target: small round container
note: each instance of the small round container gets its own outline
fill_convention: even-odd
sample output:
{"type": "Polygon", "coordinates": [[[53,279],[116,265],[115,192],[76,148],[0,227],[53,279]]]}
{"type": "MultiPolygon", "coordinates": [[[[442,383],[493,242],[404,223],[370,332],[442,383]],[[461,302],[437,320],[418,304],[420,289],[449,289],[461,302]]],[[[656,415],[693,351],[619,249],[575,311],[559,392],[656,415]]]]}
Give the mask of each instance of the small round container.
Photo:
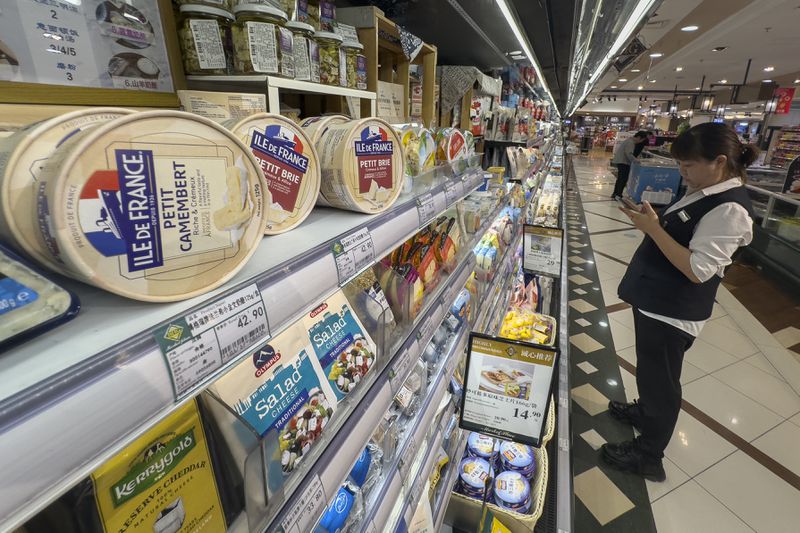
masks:
{"type": "Polygon", "coordinates": [[[338,124],[329,124],[315,144],[319,155],[322,174],[321,194],[330,205],[337,208],[372,214],[383,212],[394,204],[402,191],[403,179],[403,151],[398,135],[386,121],[375,117],[338,124]]]}
{"type": "Polygon", "coordinates": [[[495,479],[493,485],[494,498],[495,502],[499,507],[522,514],[529,514],[531,506],[531,491],[530,484],[527,478],[518,472],[506,471],[499,474],[495,479]]]}
{"type": "Polygon", "coordinates": [[[340,86],[340,49],[343,40],[341,36],[335,33],[318,31],[314,37],[319,52],[320,74],[320,82],[324,84],[340,86]]]}
{"type": "Polygon", "coordinates": [[[310,213],[316,202],[320,188],[320,169],[317,154],[312,142],[300,127],[290,120],[280,115],[265,113],[257,113],[239,121],[234,120],[223,124],[248,146],[259,163],[266,179],[268,188],[267,199],[267,225],[265,233],[269,235],[276,235],[291,230],[303,222],[310,213]]]}
{"type": "Polygon", "coordinates": [[[178,111],[148,111],[124,116],[72,136],[52,154],[40,175],[38,205],[39,237],[55,260],[63,264],[61,271],[75,278],[128,298],[156,302],[178,301],[203,294],[226,282],[247,263],[262,239],[266,228],[265,201],[266,182],[252,152],[232,133],[209,119],[178,111]]]}
{"type": "Polygon", "coordinates": [[[459,467],[459,471],[458,490],[463,494],[475,498],[482,499],[484,494],[486,478],[490,477],[494,477],[494,470],[487,460],[475,457],[467,457],[461,460],[459,467]]]}
{"type": "Polygon", "coordinates": [[[347,41],[342,43],[340,50],[340,85],[346,87],[356,89],[358,85],[357,58],[364,48],[361,43],[352,41],[347,41]]]}
{"type": "Polygon", "coordinates": [[[0,236],[6,242],[12,244],[44,266],[59,271],[59,264],[55,262],[37,237],[39,230],[36,214],[39,176],[43,166],[58,146],[77,133],[134,112],[126,109],[97,107],[71,112],[29,125],[0,140],[0,236]]]}
{"type": "Polygon", "coordinates": [[[494,455],[497,453],[499,444],[498,440],[476,432],[471,432],[468,438],[467,445],[467,451],[470,456],[482,458],[486,460],[491,461],[494,455]]]}
{"type": "Polygon", "coordinates": [[[178,31],[186,74],[197,75],[201,74],[218,75],[228,74],[232,69],[233,52],[231,42],[231,28],[234,18],[230,12],[224,9],[202,5],[184,4],[179,9],[181,20],[178,31]]]}
{"type": "Polygon", "coordinates": [[[521,473],[528,478],[532,477],[535,471],[535,459],[533,451],[531,447],[523,444],[507,441],[503,441],[500,445],[499,451],[500,463],[502,469],[521,473]]]}
{"type": "MultiPolygon", "coordinates": [[[[313,27],[305,23],[294,21],[290,21],[286,23],[286,28],[292,32],[293,40],[293,49],[294,61],[295,79],[301,81],[314,81],[312,78],[312,66],[310,53],[309,42],[313,40],[314,31],[313,27]]],[[[319,63],[317,56],[316,69],[316,81],[319,82],[319,63]]]]}
{"type": "Polygon", "coordinates": [[[232,27],[232,35],[234,54],[234,69],[236,73],[244,74],[261,73],[289,78],[294,78],[294,57],[292,32],[285,27],[287,20],[286,13],[272,6],[260,4],[239,4],[234,10],[236,20],[232,27]]]}
{"type": "Polygon", "coordinates": [[[330,125],[337,124],[342,124],[350,121],[349,117],[342,115],[325,115],[321,116],[309,117],[300,122],[300,126],[304,129],[305,133],[310,137],[311,141],[315,144],[319,141],[322,135],[330,125]]]}

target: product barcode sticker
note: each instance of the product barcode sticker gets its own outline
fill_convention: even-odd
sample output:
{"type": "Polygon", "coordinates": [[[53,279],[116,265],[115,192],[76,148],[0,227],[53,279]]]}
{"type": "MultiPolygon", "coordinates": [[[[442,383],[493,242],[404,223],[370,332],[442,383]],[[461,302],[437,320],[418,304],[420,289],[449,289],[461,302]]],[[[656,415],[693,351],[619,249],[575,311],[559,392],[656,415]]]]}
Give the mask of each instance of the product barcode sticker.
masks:
{"type": "Polygon", "coordinates": [[[300,494],[298,499],[289,509],[286,516],[281,522],[281,528],[286,533],[304,533],[312,530],[316,521],[322,513],[327,501],[323,486],[319,475],[317,473],[312,479],[310,486],[301,491],[295,491],[300,494]]]}
{"type": "Polygon", "coordinates": [[[417,198],[417,206],[419,221],[419,227],[422,228],[430,223],[437,213],[434,197],[431,193],[426,193],[417,198]]]}
{"type": "Polygon", "coordinates": [[[448,207],[453,205],[462,195],[463,188],[462,186],[462,182],[459,178],[455,180],[450,180],[445,183],[445,194],[446,204],[448,207]]]}
{"type": "Polygon", "coordinates": [[[419,356],[419,350],[417,342],[415,341],[400,354],[389,373],[390,382],[393,394],[396,394],[402,386],[413,363],[419,356]]]}
{"type": "Polygon", "coordinates": [[[375,257],[373,241],[370,232],[368,228],[364,228],[339,239],[333,243],[332,251],[336,264],[339,285],[341,286],[345,284],[367,267],[374,263],[375,257]]]}
{"type": "Polygon", "coordinates": [[[270,336],[268,318],[262,297],[256,284],[253,284],[156,329],[154,335],[164,357],[172,380],[176,401],[216,370],[239,355],[246,349],[270,336]]]}

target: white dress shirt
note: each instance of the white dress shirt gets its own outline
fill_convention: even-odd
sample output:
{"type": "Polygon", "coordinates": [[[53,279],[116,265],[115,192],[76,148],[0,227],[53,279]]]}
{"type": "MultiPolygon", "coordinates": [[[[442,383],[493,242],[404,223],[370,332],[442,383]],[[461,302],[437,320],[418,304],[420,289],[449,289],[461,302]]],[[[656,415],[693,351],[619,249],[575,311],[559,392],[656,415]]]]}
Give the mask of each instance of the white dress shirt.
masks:
{"type": "MultiPolygon", "coordinates": [[[[732,263],[731,257],[738,248],[750,244],[753,236],[753,221],[744,207],[735,202],[729,202],[720,205],[705,214],[696,226],[689,247],[691,252],[690,265],[695,276],[703,283],[716,275],[722,278],[726,267],[732,263]]],[[[669,208],[664,214],[673,212],[701,199],[743,185],[741,178],[733,178],[688,194],[669,208]]],[[[699,335],[706,321],[688,321],[656,314],[640,310],[642,314],[671,325],[695,337],[699,335]]]]}

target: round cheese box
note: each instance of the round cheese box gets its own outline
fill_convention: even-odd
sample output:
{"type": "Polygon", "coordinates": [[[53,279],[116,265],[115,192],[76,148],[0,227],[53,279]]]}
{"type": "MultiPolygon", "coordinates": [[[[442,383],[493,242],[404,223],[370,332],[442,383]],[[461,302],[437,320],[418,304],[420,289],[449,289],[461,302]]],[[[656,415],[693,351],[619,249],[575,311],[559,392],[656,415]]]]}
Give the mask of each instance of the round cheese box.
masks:
{"type": "Polygon", "coordinates": [[[266,182],[252,153],[234,134],[209,119],[178,111],[149,111],[126,116],[76,135],[55,151],[42,171],[38,211],[40,233],[48,249],[70,275],[114,293],[133,299],[158,302],[182,300],[207,292],[228,280],[247,262],[264,234],[266,182]]]}
{"type": "Polygon", "coordinates": [[[330,205],[337,208],[372,214],[383,212],[394,204],[402,190],[404,163],[402,146],[398,135],[387,122],[376,118],[370,118],[329,125],[316,143],[322,171],[321,194],[330,205]]]}
{"type": "Polygon", "coordinates": [[[271,198],[266,210],[267,214],[266,234],[271,235],[279,234],[293,229],[305,220],[315,205],[320,189],[320,170],[317,154],[312,142],[300,127],[292,121],[279,115],[264,113],[259,113],[232,124],[225,124],[232,132],[248,146],[259,163],[264,174],[271,198]]]}
{"type": "Polygon", "coordinates": [[[42,264],[51,268],[58,267],[36,237],[39,230],[32,213],[36,212],[37,187],[41,168],[56,148],[77,133],[133,112],[129,110],[118,108],[98,108],[71,112],[26,126],[8,137],[0,139],[0,237],[42,264]]]}
{"type": "Polygon", "coordinates": [[[316,116],[307,118],[300,122],[300,125],[313,143],[317,142],[327,128],[329,126],[333,124],[342,124],[350,121],[349,117],[342,115],[327,115],[323,116],[316,116]]]}

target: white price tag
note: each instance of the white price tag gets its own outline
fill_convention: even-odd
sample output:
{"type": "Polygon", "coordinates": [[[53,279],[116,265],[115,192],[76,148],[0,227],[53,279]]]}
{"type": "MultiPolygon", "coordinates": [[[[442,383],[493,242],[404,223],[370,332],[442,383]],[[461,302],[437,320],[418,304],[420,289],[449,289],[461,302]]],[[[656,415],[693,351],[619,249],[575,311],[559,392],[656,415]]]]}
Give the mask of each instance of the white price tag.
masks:
{"type": "Polygon", "coordinates": [[[460,179],[456,180],[450,180],[446,182],[444,187],[445,193],[445,200],[448,207],[453,205],[462,196],[461,191],[463,190],[462,183],[460,179]]]}
{"type": "Polygon", "coordinates": [[[301,532],[311,531],[316,521],[319,517],[327,502],[327,500],[319,474],[315,475],[311,482],[310,486],[300,493],[299,499],[289,510],[286,517],[281,521],[281,527],[284,532],[296,531],[301,532]]]}
{"type": "Polygon", "coordinates": [[[563,451],[568,451],[569,449],[569,443],[568,439],[564,438],[559,438],[559,448],[563,451]]]}
{"type": "Polygon", "coordinates": [[[416,442],[412,435],[409,435],[408,440],[409,440],[408,445],[397,469],[400,471],[403,484],[405,485],[409,478],[413,464],[419,448],[419,443],[416,442]]]}
{"type": "Polygon", "coordinates": [[[246,349],[270,336],[267,313],[257,284],[253,284],[157,329],[154,335],[169,368],[177,400],[214,371],[240,354],[246,349]]]}
{"type": "Polygon", "coordinates": [[[389,374],[391,387],[393,394],[397,393],[405,380],[412,364],[419,355],[418,343],[416,341],[406,349],[398,357],[389,374]]]}
{"type": "Polygon", "coordinates": [[[432,337],[436,328],[441,322],[442,309],[440,304],[433,312],[429,314],[425,321],[421,325],[417,331],[417,339],[419,343],[424,343],[426,346],[432,337]]]}
{"type": "Polygon", "coordinates": [[[419,222],[419,227],[421,228],[428,225],[433,219],[437,213],[434,197],[431,193],[427,193],[417,198],[417,206],[419,222]]]}
{"type": "Polygon", "coordinates": [[[410,498],[409,502],[412,509],[416,509],[417,504],[419,503],[422,491],[424,487],[424,482],[426,478],[423,476],[418,476],[415,484],[411,488],[409,492],[410,498]]]}
{"type": "Polygon", "coordinates": [[[375,258],[374,245],[369,229],[363,228],[336,241],[333,245],[333,255],[336,263],[339,285],[341,286],[345,284],[358,274],[365,268],[374,263],[375,258]]]}

